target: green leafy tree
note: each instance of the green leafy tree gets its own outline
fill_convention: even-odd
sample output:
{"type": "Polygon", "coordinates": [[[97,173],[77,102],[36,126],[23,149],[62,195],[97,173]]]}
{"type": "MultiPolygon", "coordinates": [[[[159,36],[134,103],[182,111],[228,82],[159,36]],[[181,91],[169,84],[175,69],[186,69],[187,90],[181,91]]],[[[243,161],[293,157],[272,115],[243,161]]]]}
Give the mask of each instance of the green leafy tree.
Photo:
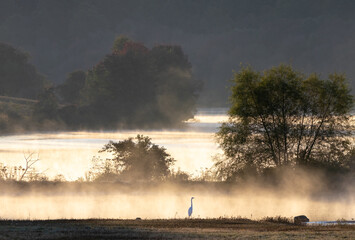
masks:
{"type": "Polygon", "coordinates": [[[47,120],[45,119],[52,120],[57,120],[58,116],[58,108],[59,108],[58,104],[57,99],[54,93],[54,88],[50,87],[52,88],[48,88],[40,94],[39,95],[39,99],[38,103],[35,104],[33,113],[35,118],[39,120],[47,120]]]}
{"type": "Polygon", "coordinates": [[[85,84],[86,76],[86,72],[80,70],[70,73],[64,83],[58,86],[58,90],[61,97],[63,98],[64,102],[72,104],[78,104],[80,100],[80,93],[83,88],[85,84]]]}
{"type": "Polygon", "coordinates": [[[154,100],[154,86],[151,75],[149,58],[148,54],[148,50],[143,44],[127,41],[122,49],[115,51],[111,54],[106,56],[103,61],[98,64],[91,70],[89,70],[85,86],[83,90],[82,106],[87,107],[91,115],[89,118],[94,121],[94,125],[109,126],[117,126],[119,123],[127,125],[135,125],[137,120],[145,119],[143,117],[139,118],[135,116],[139,114],[144,116],[151,107],[154,100]]]}
{"type": "Polygon", "coordinates": [[[96,162],[100,162],[96,166],[100,165],[99,178],[104,178],[108,176],[119,176],[120,179],[131,180],[162,180],[170,175],[170,167],[174,164],[175,160],[166,152],[166,149],[157,145],[152,143],[150,138],[142,135],[137,135],[135,139],[131,138],[122,141],[116,142],[111,141],[103,147],[103,149],[99,152],[106,152],[111,154],[113,158],[107,158],[106,160],[96,159],[96,162]]]}
{"type": "Polygon", "coordinates": [[[197,81],[193,76],[191,64],[180,46],[164,45],[158,45],[151,49],[150,55],[156,71],[155,78],[156,76],[156,107],[158,116],[166,122],[173,124],[193,117],[196,111],[196,102],[198,98],[198,94],[202,86],[201,82],[197,81]]]}
{"type": "Polygon", "coordinates": [[[37,96],[43,89],[45,81],[44,82],[44,77],[37,72],[34,66],[29,63],[29,55],[7,44],[0,43],[0,95],[4,95],[14,97],[36,98],[37,96]]]}
{"type": "Polygon", "coordinates": [[[119,52],[123,50],[126,46],[127,43],[131,43],[132,41],[132,40],[125,36],[120,36],[118,37],[114,40],[114,41],[112,49],[113,52],[119,52]]]}
{"type": "Polygon", "coordinates": [[[94,120],[92,124],[108,127],[122,124],[131,127],[136,127],[170,125],[176,124],[191,117],[195,111],[197,98],[200,87],[199,83],[193,77],[190,63],[180,47],[176,46],[157,46],[150,50],[140,43],[135,42],[125,37],[120,37],[115,40],[112,54],[107,55],[103,60],[92,69],[88,71],[85,86],[82,91],[81,108],[86,110],[87,114],[90,114],[86,119],[94,120]]]}
{"type": "Polygon", "coordinates": [[[294,70],[289,65],[281,65],[259,73],[248,67],[242,68],[242,70],[234,75],[231,100],[232,105],[229,111],[229,121],[222,124],[217,135],[218,141],[227,158],[216,163],[220,175],[225,179],[232,178],[239,174],[248,173],[261,173],[264,169],[285,166],[304,165],[308,166],[315,165],[342,167],[344,163],[344,157],[351,149],[351,133],[350,114],[353,104],[353,100],[344,75],[331,74],[327,80],[322,80],[318,74],[312,74],[308,77],[294,70]]]}

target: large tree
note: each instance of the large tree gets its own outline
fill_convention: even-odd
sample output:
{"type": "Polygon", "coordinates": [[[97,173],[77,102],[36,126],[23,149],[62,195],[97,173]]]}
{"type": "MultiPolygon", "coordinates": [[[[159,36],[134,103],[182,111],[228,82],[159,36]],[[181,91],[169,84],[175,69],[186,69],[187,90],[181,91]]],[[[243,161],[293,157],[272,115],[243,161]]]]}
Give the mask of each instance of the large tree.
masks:
{"type": "Polygon", "coordinates": [[[85,87],[82,92],[83,93],[82,106],[88,108],[92,114],[90,118],[95,120],[95,125],[102,125],[106,126],[122,124],[128,124],[135,125],[136,114],[140,113],[144,116],[152,107],[152,103],[154,100],[154,82],[152,78],[151,65],[148,54],[148,49],[142,44],[129,41],[122,41],[123,46],[119,47],[116,40],[112,54],[107,55],[103,60],[92,69],[88,71],[85,87]]]}
{"type": "Polygon", "coordinates": [[[197,94],[200,88],[199,82],[195,80],[192,74],[191,65],[187,57],[179,46],[159,45],[149,49],[142,44],[131,40],[126,37],[118,37],[115,41],[112,49],[112,53],[107,55],[102,61],[90,70],[88,72],[85,85],[82,91],[82,97],[81,106],[88,109],[91,115],[88,119],[95,119],[96,125],[112,126],[120,124],[137,127],[166,125],[179,123],[193,116],[196,106],[197,94]]]}
{"type": "Polygon", "coordinates": [[[325,80],[321,79],[319,75],[313,74],[306,76],[287,65],[281,65],[260,73],[255,71],[250,67],[245,67],[234,75],[231,100],[232,105],[229,111],[229,121],[222,124],[217,136],[220,146],[224,151],[226,158],[216,163],[220,174],[225,178],[232,178],[239,173],[251,168],[257,172],[261,172],[266,168],[301,165],[311,165],[342,166],[353,145],[350,139],[353,128],[350,123],[350,114],[353,104],[353,99],[347,84],[345,76],[341,74],[332,74],[325,80]]]}

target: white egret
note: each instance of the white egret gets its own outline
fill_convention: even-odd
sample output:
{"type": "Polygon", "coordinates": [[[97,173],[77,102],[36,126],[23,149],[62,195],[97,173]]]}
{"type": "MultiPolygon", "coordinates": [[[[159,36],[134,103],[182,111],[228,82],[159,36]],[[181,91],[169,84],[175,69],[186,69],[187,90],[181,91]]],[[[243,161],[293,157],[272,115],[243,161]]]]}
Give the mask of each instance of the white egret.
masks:
{"type": "Polygon", "coordinates": [[[188,216],[190,217],[192,215],[193,209],[193,201],[192,200],[195,198],[193,197],[192,196],[191,201],[191,205],[189,209],[188,210],[188,216]]]}

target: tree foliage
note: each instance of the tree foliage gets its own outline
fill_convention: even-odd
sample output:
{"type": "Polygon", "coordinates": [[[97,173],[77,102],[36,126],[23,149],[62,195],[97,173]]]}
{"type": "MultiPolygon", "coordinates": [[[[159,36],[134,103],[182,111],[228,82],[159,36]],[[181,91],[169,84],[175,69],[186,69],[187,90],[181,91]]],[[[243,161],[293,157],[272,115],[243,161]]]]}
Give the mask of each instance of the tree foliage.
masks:
{"type": "Polygon", "coordinates": [[[63,83],[57,87],[60,95],[65,103],[74,104],[78,104],[80,101],[80,93],[83,88],[85,84],[86,76],[86,72],[85,72],[81,70],[76,70],[78,71],[71,72],[68,76],[64,83],[63,83]]]}
{"type": "Polygon", "coordinates": [[[124,46],[128,43],[131,43],[132,41],[132,40],[125,36],[120,36],[118,37],[114,40],[114,41],[112,49],[112,52],[117,52],[117,53],[123,50],[126,46],[124,46]]]}
{"type": "Polygon", "coordinates": [[[51,120],[56,120],[58,117],[58,107],[59,109],[58,103],[56,97],[54,93],[54,88],[51,87],[44,90],[38,97],[39,101],[35,104],[33,112],[34,118],[41,121],[46,119],[51,120]]]}
{"type": "Polygon", "coordinates": [[[301,165],[317,165],[341,167],[345,164],[344,159],[352,147],[350,139],[354,130],[350,123],[350,114],[353,104],[353,100],[344,75],[340,74],[331,74],[328,79],[322,80],[318,74],[312,74],[307,77],[303,74],[296,71],[287,65],[281,65],[260,73],[255,71],[250,67],[245,67],[239,72],[234,75],[231,100],[232,105],[229,111],[229,121],[222,124],[217,136],[220,146],[224,151],[226,159],[218,162],[219,173],[226,178],[230,178],[241,172],[261,172],[267,168],[301,165]]]}
{"type": "MultiPolygon", "coordinates": [[[[196,110],[196,103],[201,84],[193,77],[191,65],[180,46],[158,45],[149,49],[141,43],[133,41],[126,37],[122,36],[116,39],[111,53],[95,66],[87,72],[79,70],[70,73],[65,81],[57,87],[44,86],[43,77],[37,74],[33,66],[27,63],[27,55],[7,45],[0,45],[0,53],[5,53],[0,56],[0,94],[15,97],[37,98],[39,101],[34,106],[29,118],[34,121],[33,128],[46,129],[56,126],[69,129],[88,128],[109,128],[126,127],[143,128],[147,127],[156,128],[175,126],[192,117],[196,110]]],[[[0,120],[0,130],[10,126],[5,120],[9,117],[4,115],[0,120]]],[[[28,130],[30,125],[26,124],[22,127],[28,130]]]]}
{"type": "Polygon", "coordinates": [[[42,90],[44,86],[44,77],[38,73],[34,66],[28,62],[29,60],[29,55],[7,44],[0,43],[0,95],[4,95],[8,96],[17,97],[36,98],[37,96],[42,90]]]}
{"type": "Polygon", "coordinates": [[[104,179],[108,176],[118,177],[119,179],[135,181],[144,180],[162,180],[170,175],[170,167],[174,165],[175,160],[167,153],[165,148],[159,146],[151,142],[151,138],[141,135],[137,135],[135,139],[131,138],[122,141],[116,142],[111,141],[102,148],[101,152],[109,153],[112,157],[105,160],[100,159],[96,159],[96,165],[93,170],[98,170],[98,179],[104,179]]]}
{"type": "MultiPolygon", "coordinates": [[[[36,66],[52,80],[60,84],[68,72],[78,68],[85,68],[96,63],[107,52],[109,39],[118,32],[129,33],[139,39],[148,39],[150,43],[177,41],[188,48],[183,51],[193,58],[194,72],[205,82],[205,90],[200,101],[204,105],[224,106],[226,101],[225,97],[225,81],[215,81],[228,78],[232,62],[251,62],[261,69],[291,58],[295,65],[307,71],[325,72],[331,69],[338,69],[347,73],[350,78],[355,78],[355,48],[354,33],[350,30],[355,28],[355,5],[352,0],[342,0],[340,5],[339,0],[300,0],[296,1],[264,0],[247,1],[243,0],[225,0],[221,1],[209,0],[180,0],[176,1],[158,0],[151,1],[143,0],[132,0],[128,1],[106,0],[49,1],[39,0],[24,1],[0,0],[0,41],[6,41],[29,51],[35,55],[36,66]]],[[[351,81],[352,87],[355,91],[355,81],[351,81]]]]}
{"type": "Polygon", "coordinates": [[[197,96],[200,86],[199,82],[194,79],[192,74],[191,65],[187,57],[179,46],[168,46],[158,45],[150,50],[142,44],[131,40],[126,37],[120,37],[115,40],[112,53],[108,55],[99,63],[88,72],[85,85],[82,91],[82,97],[81,106],[86,109],[90,114],[89,118],[94,119],[96,125],[110,126],[120,124],[131,126],[145,126],[176,124],[191,117],[195,112],[197,96]]]}

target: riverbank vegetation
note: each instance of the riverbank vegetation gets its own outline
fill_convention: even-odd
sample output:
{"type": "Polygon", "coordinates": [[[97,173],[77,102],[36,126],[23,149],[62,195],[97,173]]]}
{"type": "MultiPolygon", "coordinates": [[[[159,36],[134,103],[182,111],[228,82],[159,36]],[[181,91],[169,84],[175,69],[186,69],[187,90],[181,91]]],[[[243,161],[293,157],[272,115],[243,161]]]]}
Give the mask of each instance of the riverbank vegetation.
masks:
{"type": "MultiPolygon", "coordinates": [[[[93,158],[93,166],[80,181],[97,182],[137,182],[164,181],[187,182],[214,181],[239,182],[252,181],[278,185],[290,180],[298,182],[314,175],[327,186],[336,189],[339,184],[354,183],[355,154],[353,137],[354,129],[350,113],[353,107],[353,100],[345,74],[331,74],[328,79],[322,79],[318,74],[305,75],[284,64],[261,72],[254,71],[251,67],[244,67],[234,75],[228,122],[222,123],[216,138],[224,154],[216,158],[215,165],[210,169],[203,170],[199,176],[192,176],[187,173],[173,168],[175,160],[166,151],[165,147],[154,144],[148,136],[138,135],[136,139],[128,139],[118,142],[110,142],[103,147],[102,151],[109,155],[106,159],[93,158]]],[[[0,44],[0,51],[8,57],[1,60],[6,62],[6,67],[0,69],[1,80],[0,117],[0,129],[3,134],[23,131],[97,129],[157,128],[177,126],[194,115],[200,84],[193,75],[191,64],[180,46],[166,45],[157,45],[149,49],[143,44],[132,40],[124,36],[120,36],[114,41],[111,53],[106,55],[99,63],[87,71],[80,70],[70,73],[64,83],[57,86],[49,84],[28,61],[28,55],[6,44],[0,44]],[[20,81],[29,81],[24,84],[20,81]]],[[[45,173],[35,170],[30,158],[25,156],[24,166],[1,166],[0,178],[4,181],[49,181],[45,173]]],[[[51,180],[65,181],[64,175],[59,174],[51,180]]]]}
{"type": "MultiPolygon", "coordinates": [[[[327,79],[322,79],[316,74],[306,76],[287,65],[281,65],[259,73],[248,67],[244,68],[234,76],[229,114],[229,121],[222,124],[216,138],[224,154],[215,157],[215,164],[212,168],[201,171],[199,176],[193,176],[174,168],[175,160],[166,151],[165,147],[154,144],[148,136],[138,135],[135,139],[131,138],[117,142],[111,141],[100,150],[108,155],[105,159],[93,157],[92,167],[80,181],[116,182],[147,181],[172,181],[183,182],[216,181],[239,182],[252,181],[278,185],[288,181],[302,182],[310,176],[314,176],[331,189],[335,189],[340,185],[353,184],[355,168],[354,128],[350,112],[353,106],[353,98],[344,75],[333,74],[327,79]]],[[[38,121],[51,126],[65,120],[57,118],[66,108],[71,108],[75,113],[66,115],[74,119],[79,110],[89,106],[103,110],[100,100],[105,101],[115,95],[115,91],[110,92],[115,81],[124,81],[121,77],[131,78],[132,72],[126,72],[123,62],[127,60],[146,58],[145,54],[150,54],[162,63],[154,65],[168,72],[172,65],[187,70],[190,66],[179,48],[161,46],[149,50],[142,45],[124,37],[120,37],[115,40],[112,54],[107,56],[104,61],[87,73],[78,71],[70,75],[67,82],[59,87],[63,101],[72,104],[61,107],[58,102],[55,89],[48,89],[39,95],[37,102],[33,104],[33,112],[38,121]],[[94,93],[95,89],[102,89],[101,93],[94,93]],[[86,99],[81,106],[82,97],[86,99]],[[164,60],[159,58],[164,56],[164,60]]],[[[9,166],[2,168],[2,180],[22,180],[26,179],[21,172],[24,166],[9,166]]],[[[38,180],[49,180],[44,174],[28,169],[27,174],[33,174],[27,179],[38,180]]],[[[30,110],[19,103],[8,103],[30,114],[30,110]]],[[[130,102],[127,97],[124,103],[128,102],[127,106],[119,105],[128,111],[130,102]]],[[[56,181],[64,181],[64,177],[59,172],[56,181]]],[[[107,108],[105,112],[111,113],[107,108]]],[[[16,112],[11,114],[16,117],[16,112]]],[[[94,120],[88,117],[88,121],[94,120]]],[[[177,118],[181,122],[182,118],[177,118]]]]}

